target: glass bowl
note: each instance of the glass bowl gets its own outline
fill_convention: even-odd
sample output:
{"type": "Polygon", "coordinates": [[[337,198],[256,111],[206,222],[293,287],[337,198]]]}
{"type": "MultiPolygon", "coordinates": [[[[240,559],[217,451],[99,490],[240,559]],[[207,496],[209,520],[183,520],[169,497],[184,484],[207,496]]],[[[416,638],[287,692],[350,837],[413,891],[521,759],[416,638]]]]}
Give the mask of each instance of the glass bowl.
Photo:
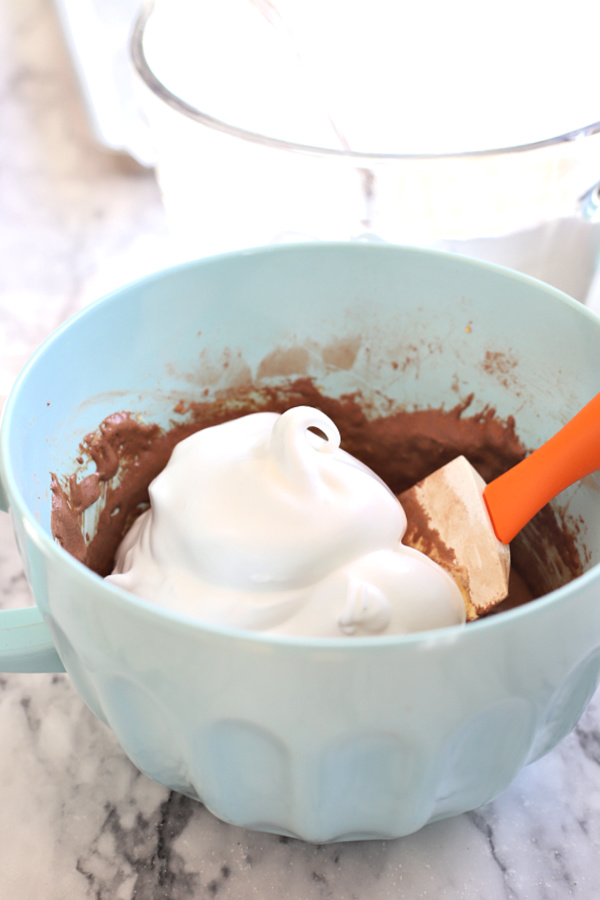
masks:
{"type": "MultiPolygon", "coordinates": [[[[275,96],[273,111],[261,106],[241,117],[242,125],[223,116],[233,108],[222,89],[215,88],[231,61],[223,48],[223,67],[201,85],[161,52],[173,37],[162,32],[175,16],[159,5],[147,4],[134,29],[131,45],[133,62],[140,77],[140,101],[148,121],[156,154],[156,169],[169,220],[184,258],[263,244],[301,240],[371,240],[445,249],[498,263],[537,277],[584,301],[595,271],[600,243],[600,226],[592,221],[598,210],[600,163],[600,121],[523,144],[456,150],[449,135],[440,134],[435,152],[400,152],[352,149],[342,135],[316,115],[314,123],[299,104],[284,119],[285,97],[275,96]],[[207,93],[203,109],[196,101],[207,93]],[[324,139],[318,144],[310,141],[316,134],[324,139]]],[[[257,92],[276,79],[263,84],[258,73],[245,72],[236,77],[241,92],[241,80],[256,78],[257,92]]],[[[272,57],[284,70],[287,62],[281,55],[272,57]]],[[[405,142],[410,148],[419,146],[413,135],[405,142]]],[[[291,87],[289,107],[298,100],[291,87]]],[[[205,34],[205,47],[212,38],[205,34]]]]}

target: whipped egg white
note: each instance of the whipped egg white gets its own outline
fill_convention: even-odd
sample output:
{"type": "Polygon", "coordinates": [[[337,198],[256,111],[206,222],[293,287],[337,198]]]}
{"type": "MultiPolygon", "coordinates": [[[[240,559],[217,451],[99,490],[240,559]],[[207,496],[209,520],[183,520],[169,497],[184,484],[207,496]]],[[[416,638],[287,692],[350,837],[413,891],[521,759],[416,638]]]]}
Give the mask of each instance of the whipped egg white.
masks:
{"type": "Polygon", "coordinates": [[[400,502],[374,472],[340,448],[340,433],[332,420],[317,409],[300,405],[282,414],[259,412],[199,431],[177,444],[166,467],[149,486],[150,508],[137,519],[117,550],[115,568],[108,580],[149,601],[208,622],[257,631],[318,637],[405,633],[465,623],[465,608],[460,590],[450,576],[428,557],[400,543],[408,524],[400,502]]]}

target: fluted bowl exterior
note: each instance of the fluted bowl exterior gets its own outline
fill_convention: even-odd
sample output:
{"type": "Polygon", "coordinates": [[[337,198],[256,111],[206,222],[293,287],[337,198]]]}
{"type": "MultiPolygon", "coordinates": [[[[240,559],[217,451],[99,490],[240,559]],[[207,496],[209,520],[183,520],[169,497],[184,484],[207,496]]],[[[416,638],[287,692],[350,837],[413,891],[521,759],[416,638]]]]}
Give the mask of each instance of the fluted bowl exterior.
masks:
{"type": "Polygon", "coordinates": [[[109,725],[133,763],[155,780],[202,801],[215,815],[231,823],[319,842],[363,838],[391,838],[414,832],[428,822],[476,808],[499,794],[526,764],[548,751],[572,729],[597,685],[600,668],[600,608],[597,583],[591,583],[571,597],[573,627],[565,631],[564,617],[554,606],[517,618],[488,622],[415,640],[328,644],[274,641],[216,632],[167,619],[159,624],[146,610],[107,599],[101,584],[85,589],[71,575],[50,587],[55,600],[49,622],[57,648],[79,692],[99,717],[109,725]]]}

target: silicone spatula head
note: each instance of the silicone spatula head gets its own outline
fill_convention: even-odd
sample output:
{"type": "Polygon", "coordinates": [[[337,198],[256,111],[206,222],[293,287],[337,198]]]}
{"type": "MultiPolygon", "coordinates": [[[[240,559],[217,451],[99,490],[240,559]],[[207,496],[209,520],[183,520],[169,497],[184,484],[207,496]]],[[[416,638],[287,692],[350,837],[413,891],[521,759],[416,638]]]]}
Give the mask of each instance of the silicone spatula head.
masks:
{"type": "Polygon", "coordinates": [[[483,498],[485,482],[465,457],[460,456],[399,496],[407,517],[408,525],[402,542],[421,551],[434,560],[452,576],[462,592],[468,621],[487,613],[507,596],[510,570],[510,548],[497,538],[483,498]]]}

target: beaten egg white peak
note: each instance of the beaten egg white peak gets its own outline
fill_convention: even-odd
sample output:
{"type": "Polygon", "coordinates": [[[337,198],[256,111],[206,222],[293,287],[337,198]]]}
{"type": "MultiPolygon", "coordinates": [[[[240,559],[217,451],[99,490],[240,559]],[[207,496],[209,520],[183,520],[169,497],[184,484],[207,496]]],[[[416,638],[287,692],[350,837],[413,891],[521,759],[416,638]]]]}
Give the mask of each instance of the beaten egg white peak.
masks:
{"type": "Polygon", "coordinates": [[[150,486],[150,507],[136,521],[118,548],[115,568],[108,580],[151,602],[208,622],[256,631],[319,637],[405,633],[465,623],[465,609],[459,587],[435,562],[401,543],[407,522],[400,502],[375,473],[340,448],[340,433],[332,420],[317,409],[300,405],[280,415],[263,411],[201,430],[177,444],[167,465],[150,486]]]}

